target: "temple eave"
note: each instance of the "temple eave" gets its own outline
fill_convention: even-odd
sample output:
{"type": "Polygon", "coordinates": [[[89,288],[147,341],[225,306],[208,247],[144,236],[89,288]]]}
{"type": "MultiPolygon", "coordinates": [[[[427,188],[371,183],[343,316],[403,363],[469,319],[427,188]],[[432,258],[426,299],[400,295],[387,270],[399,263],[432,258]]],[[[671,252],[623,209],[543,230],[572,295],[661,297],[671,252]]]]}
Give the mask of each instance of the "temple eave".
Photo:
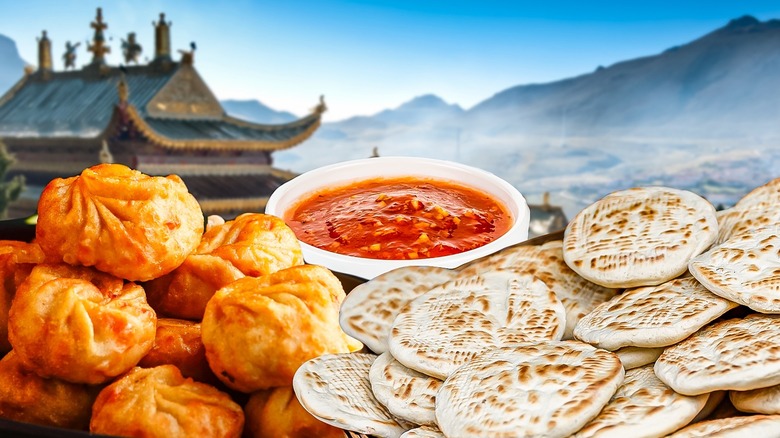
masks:
{"type": "MultiPolygon", "coordinates": [[[[180,150],[215,150],[256,151],[271,151],[287,149],[297,145],[309,138],[319,128],[321,121],[319,114],[310,116],[301,120],[305,120],[310,123],[307,127],[291,137],[275,141],[252,139],[212,139],[208,138],[186,139],[175,139],[159,133],[146,121],[132,105],[128,105],[125,109],[130,120],[140,133],[153,143],[167,149],[180,150]]],[[[292,127],[298,126],[295,121],[287,126],[292,127]]]]}

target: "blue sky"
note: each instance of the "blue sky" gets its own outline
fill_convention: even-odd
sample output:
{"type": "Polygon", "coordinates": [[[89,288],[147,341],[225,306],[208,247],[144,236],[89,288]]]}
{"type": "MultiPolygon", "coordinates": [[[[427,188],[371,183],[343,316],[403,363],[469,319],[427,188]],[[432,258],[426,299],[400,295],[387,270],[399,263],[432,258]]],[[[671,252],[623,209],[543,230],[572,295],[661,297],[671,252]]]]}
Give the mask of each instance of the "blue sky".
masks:
{"type": "Polygon", "coordinates": [[[418,95],[433,93],[466,109],[510,86],[547,82],[578,75],[627,59],[655,54],[675,45],[686,43],[726,24],[728,20],[747,14],[763,20],[780,18],[780,1],[665,1],[643,2],[617,1],[349,1],[345,0],[265,1],[234,0],[221,2],[200,0],[112,1],[101,3],[78,0],[0,0],[0,33],[15,39],[24,60],[36,63],[36,39],[45,28],[53,44],[55,68],[60,69],[65,41],[80,41],[78,64],[88,63],[90,56],[85,50],[97,6],[102,7],[112,51],[108,62],[118,64],[121,58],[120,40],[133,31],[144,49],[141,59],[153,56],[153,23],[163,11],[172,23],[172,50],[187,49],[191,40],[197,43],[195,66],[219,98],[257,99],[275,109],[305,115],[324,94],[330,110],[324,117],[330,122],[355,115],[368,115],[397,106],[418,95]]]}

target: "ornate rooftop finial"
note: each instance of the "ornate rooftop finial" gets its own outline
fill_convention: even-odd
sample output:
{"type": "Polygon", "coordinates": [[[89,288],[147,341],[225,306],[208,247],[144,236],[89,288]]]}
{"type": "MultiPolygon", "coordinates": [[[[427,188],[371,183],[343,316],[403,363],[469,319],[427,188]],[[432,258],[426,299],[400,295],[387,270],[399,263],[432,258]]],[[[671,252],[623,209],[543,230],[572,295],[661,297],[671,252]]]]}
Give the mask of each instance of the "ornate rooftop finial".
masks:
{"type": "Polygon", "coordinates": [[[182,54],[181,63],[185,65],[194,65],[194,55],[196,48],[195,42],[191,42],[190,45],[191,51],[180,50],[178,52],[182,54]]]}
{"type": "Polygon", "coordinates": [[[142,51],[142,46],[136,42],[136,34],[137,33],[133,32],[128,33],[127,42],[122,38],[122,47],[125,63],[128,64],[132,62],[138,64],[138,57],[142,51]]]}
{"type": "Polygon", "coordinates": [[[68,40],[65,45],[66,49],[65,53],[63,57],[65,64],[65,71],[69,68],[75,68],[76,53],[76,49],[80,46],[80,42],[73,44],[68,40]]]}
{"type": "Polygon", "coordinates": [[[120,79],[117,85],[118,96],[120,104],[127,104],[129,97],[129,89],[124,72],[121,73],[120,79]]]}
{"type": "Polygon", "coordinates": [[[102,8],[97,8],[97,13],[96,20],[92,22],[90,26],[95,29],[93,40],[93,44],[89,45],[87,50],[93,53],[93,58],[91,64],[105,64],[105,54],[110,53],[110,47],[105,45],[105,39],[103,31],[109,26],[103,22],[102,12],[102,8]]]}
{"type": "Polygon", "coordinates": [[[40,71],[51,71],[53,67],[51,51],[51,43],[47,36],[46,30],[42,30],[42,36],[38,39],[38,43],[39,49],[38,58],[39,62],[38,67],[40,71]]]}
{"type": "Polygon", "coordinates": [[[324,100],[324,95],[320,95],[320,103],[314,108],[313,112],[318,113],[316,114],[321,114],[328,110],[324,100]]]}
{"type": "Polygon", "coordinates": [[[170,35],[170,27],[173,22],[165,22],[165,13],[160,13],[160,17],[158,22],[152,22],[153,26],[155,26],[155,61],[159,60],[171,62],[170,35]]]}

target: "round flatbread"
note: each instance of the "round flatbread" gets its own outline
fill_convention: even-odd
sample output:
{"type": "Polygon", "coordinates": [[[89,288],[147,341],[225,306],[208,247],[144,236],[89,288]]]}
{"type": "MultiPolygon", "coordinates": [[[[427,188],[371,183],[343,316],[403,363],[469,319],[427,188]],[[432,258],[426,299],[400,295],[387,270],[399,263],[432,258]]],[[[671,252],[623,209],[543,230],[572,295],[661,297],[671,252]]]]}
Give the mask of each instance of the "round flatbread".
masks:
{"type": "Polygon", "coordinates": [[[770,387],[757,389],[746,391],[729,391],[729,396],[732,403],[736,409],[742,412],[765,414],[780,414],[780,385],[776,385],[770,387]]]}
{"type": "Polygon", "coordinates": [[[617,438],[647,436],[664,436],[685,426],[696,416],[705,405],[709,395],[685,396],[675,392],[656,377],[651,364],[625,372],[624,380],[610,401],[594,419],[573,436],[579,438],[593,437],[606,438],[612,437],[617,438]]]}
{"type": "Polygon", "coordinates": [[[720,390],[748,390],[780,384],[780,316],[772,315],[751,314],[742,319],[732,319],[716,323],[701,330],[680,343],[666,348],[656,362],[654,368],[657,376],[665,383],[681,394],[694,395],[720,390]]]}
{"type": "Polygon", "coordinates": [[[745,232],[732,238],[691,260],[689,267],[691,274],[713,293],[724,298],[746,306],[758,312],[776,314],[780,313],[780,258],[777,253],[780,246],[780,224],[775,226],[745,232]]]}
{"type": "Polygon", "coordinates": [[[615,354],[576,341],[542,343],[514,348],[504,348],[484,353],[455,371],[445,382],[437,395],[436,416],[440,428],[446,436],[461,437],[505,437],[528,436],[565,437],[577,431],[594,418],[609,401],[624,379],[624,370],[615,354]]]}
{"type": "Polygon", "coordinates": [[[649,364],[654,363],[663,352],[665,348],[663,347],[652,348],[630,347],[624,347],[614,351],[614,353],[618,355],[626,371],[631,369],[640,367],[649,364]]]}
{"type": "Polygon", "coordinates": [[[406,432],[402,434],[401,438],[445,438],[445,436],[437,427],[431,426],[422,426],[417,428],[411,429],[406,432]]]}
{"type": "Polygon", "coordinates": [[[411,369],[444,380],[455,368],[462,365],[481,352],[501,346],[548,340],[560,340],[564,330],[565,314],[562,304],[551,290],[540,280],[531,275],[504,270],[497,270],[485,274],[446,283],[415,299],[402,309],[393,324],[389,339],[390,353],[400,362],[411,369]]]}
{"type": "MultiPolygon", "coordinates": [[[[710,392],[707,401],[705,405],[697,415],[691,420],[690,424],[710,419],[715,419],[710,417],[723,402],[728,391],[715,391],[711,393],[710,392]]],[[[726,415],[729,416],[734,416],[732,415],[726,415]]]]}
{"type": "Polygon", "coordinates": [[[409,369],[393,358],[389,352],[385,352],[376,359],[370,368],[369,377],[372,391],[376,399],[386,407],[391,414],[402,419],[414,424],[435,426],[435,396],[443,381],[409,369]]]}
{"type": "Polygon", "coordinates": [[[588,281],[569,268],[564,260],[561,240],[554,240],[538,246],[527,245],[507,248],[482,261],[462,270],[462,275],[474,275],[496,269],[510,269],[532,274],[546,283],[561,301],[566,313],[566,325],[562,339],[566,340],[573,339],[573,330],[579,320],[600,304],[607,301],[616,295],[619,289],[607,288],[588,281]]]}
{"type": "Polygon", "coordinates": [[[399,425],[390,413],[374,398],[368,377],[370,368],[377,355],[362,353],[343,353],[323,355],[305,362],[296,372],[293,379],[293,389],[302,407],[313,416],[321,421],[334,427],[380,437],[398,437],[408,429],[399,425]]]}
{"type": "Polygon", "coordinates": [[[772,438],[780,437],[780,415],[773,415],[769,416],[761,415],[732,417],[705,421],[693,424],[684,428],[666,438],[708,438],[712,437],[725,438],[763,437],[772,438]]]}
{"type": "Polygon", "coordinates": [[[365,344],[371,351],[380,354],[388,350],[387,336],[398,311],[410,301],[427,292],[435,286],[453,279],[459,272],[439,267],[410,266],[398,268],[378,276],[354,288],[347,296],[341,305],[339,323],[344,332],[365,344]]]}
{"type": "Polygon", "coordinates": [[[511,269],[515,268],[519,265],[527,265],[529,260],[537,260],[540,252],[540,245],[534,245],[518,244],[500,250],[488,256],[477,259],[462,266],[457,268],[463,277],[477,275],[497,269],[511,269]]]}
{"type": "Polygon", "coordinates": [[[751,208],[755,207],[764,208],[777,207],[780,203],[780,178],[776,178],[755,188],[743,196],[734,206],[738,208],[751,208]]]}
{"type": "Polygon", "coordinates": [[[628,290],[599,306],[580,320],[574,331],[575,338],[601,348],[612,351],[628,346],[651,348],[668,346],[681,341],[737,305],[733,302],[713,294],[692,277],[686,277],[669,281],[657,286],[642,287],[628,290]]]}
{"type": "Polygon", "coordinates": [[[585,208],[568,224],[564,234],[563,252],[566,263],[576,272],[590,281],[606,287],[621,288],[656,285],[675,278],[684,273],[690,260],[708,248],[715,240],[718,230],[714,207],[706,200],[692,192],[662,187],[644,187],[614,192],[585,208]]]}
{"type": "Polygon", "coordinates": [[[740,210],[732,207],[728,209],[716,212],[716,216],[718,221],[718,237],[714,243],[714,247],[728,240],[732,237],[755,228],[757,224],[750,218],[744,217],[755,214],[750,210],[740,210]]]}
{"type": "Polygon", "coordinates": [[[734,207],[718,213],[719,232],[716,245],[755,229],[780,224],[780,185],[780,177],[754,189],[739,200],[734,207]]]}

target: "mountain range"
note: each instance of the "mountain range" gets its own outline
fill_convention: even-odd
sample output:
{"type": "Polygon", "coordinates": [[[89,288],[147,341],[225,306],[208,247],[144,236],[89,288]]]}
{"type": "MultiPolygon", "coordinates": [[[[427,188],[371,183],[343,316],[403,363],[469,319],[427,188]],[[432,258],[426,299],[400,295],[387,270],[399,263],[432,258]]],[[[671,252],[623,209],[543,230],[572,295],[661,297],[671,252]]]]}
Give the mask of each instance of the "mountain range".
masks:
{"type": "MultiPolygon", "coordinates": [[[[323,124],[308,142],[274,154],[276,166],[298,172],[339,161],[369,157],[375,147],[380,155],[409,155],[454,160],[489,170],[515,185],[533,203],[538,203],[547,191],[553,204],[562,205],[569,217],[608,192],[639,185],[663,185],[692,190],[723,206],[728,206],[753,187],[780,175],[780,20],[761,21],[745,15],[697,39],[655,54],[602,67],[575,77],[547,83],[519,85],[496,93],[468,110],[432,94],[415,97],[395,109],[323,124]]],[[[255,100],[224,100],[223,105],[230,115],[262,123],[284,123],[298,116],[274,110],[255,100]]],[[[24,63],[6,38],[0,37],[0,60],[10,59],[14,62],[0,62],[0,90],[4,90],[3,75],[13,63],[17,79],[24,63]]]]}

